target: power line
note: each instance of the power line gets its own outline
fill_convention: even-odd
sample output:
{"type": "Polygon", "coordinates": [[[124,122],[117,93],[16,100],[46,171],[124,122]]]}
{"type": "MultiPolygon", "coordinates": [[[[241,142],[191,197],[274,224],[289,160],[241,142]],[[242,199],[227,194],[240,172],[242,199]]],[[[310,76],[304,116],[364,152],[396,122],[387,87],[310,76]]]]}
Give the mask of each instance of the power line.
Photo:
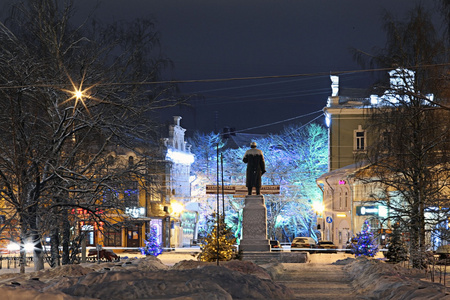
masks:
{"type": "MultiPolygon", "coordinates": [[[[304,93],[300,93],[293,95],[283,95],[276,97],[270,97],[252,98],[250,97],[255,97],[260,95],[238,96],[229,96],[207,95],[208,99],[207,103],[197,103],[199,102],[197,99],[196,105],[206,105],[204,106],[213,105],[225,105],[230,103],[234,103],[239,100],[239,104],[246,102],[261,101],[270,101],[280,99],[294,98],[298,98],[315,95],[319,95],[328,94],[330,90],[326,89],[328,90],[321,92],[304,93]],[[242,100],[246,98],[250,98],[250,99],[242,100]]],[[[277,94],[272,94],[275,95],[277,94]]]]}
{"type": "Polygon", "coordinates": [[[322,117],[323,110],[319,110],[307,114],[291,118],[280,121],[275,122],[258,126],[244,129],[235,131],[233,132],[238,133],[250,130],[257,129],[264,127],[270,126],[286,122],[297,119],[305,117],[320,112],[321,114],[304,125],[297,129],[300,129],[317,119],[321,117],[322,117]]]}
{"type": "MultiPolygon", "coordinates": [[[[100,83],[96,83],[95,86],[134,85],[142,85],[165,84],[188,83],[200,83],[223,82],[231,81],[252,80],[282,78],[312,77],[335,75],[343,75],[353,73],[360,73],[380,71],[388,71],[393,69],[391,68],[376,68],[372,69],[359,70],[337,71],[309,73],[304,73],[285,75],[272,75],[264,76],[242,77],[219,78],[211,79],[176,80],[149,81],[135,82],[120,82],[100,83]]],[[[60,88],[70,86],[70,83],[64,84],[58,83],[60,84],[38,84],[16,85],[12,86],[4,85],[0,85],[0,89],[13,89],[31,87],[47,87],[60,88]]],[[[449,63],[414,66],[408,67],[410,69],[437,67],[450,66],[450,61],[449,63]]]]}
{"type": "Polygon", "coordinates": [[[248,85],[244,85],[232,87],[221,88],[204,90],[193,92],[196,93],[200,93],[211,92],[228,90],[239,89],[249,88],[253,87],[279,84],[288,83],[292,83],[300,81],[312,79],[312,77],[329,77],[327,76],[312,76],[308,78],[301,78],[292,80],[288,80],[272,82],[255,84],[248,85]]]}

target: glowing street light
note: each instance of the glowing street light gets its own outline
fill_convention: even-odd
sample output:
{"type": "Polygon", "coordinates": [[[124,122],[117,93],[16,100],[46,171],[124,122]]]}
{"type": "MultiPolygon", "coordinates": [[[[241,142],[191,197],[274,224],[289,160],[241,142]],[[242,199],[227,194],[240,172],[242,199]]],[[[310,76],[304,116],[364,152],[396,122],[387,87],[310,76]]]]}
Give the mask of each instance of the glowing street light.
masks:
{"type": "Polygon", "coordinates": [[[179,215],[183,212],[184,208],[185,207],[181,204],[177,202],[173,202],[172,204],[171,202],[172,213],[175,215],[179,215]]]}
{"type": "Polygon", "coordinates": [[[317,215],[322,215],[324,211],[324,205],[322,203],[316,202],[313,205],[313,209],[317,215]]]}
{"type": "Polygon", "coordinates": [[[94,97],[89,94],[89,91],[97,85],[93,85],[87,88],[83,89],[83,85],[85,77],[85,74],[83,74],[83,77],[79,85],[80,86],[77,86],[69,75],[67,75],[69,79],[73,89],[72,90],[62,89],[61,90],[71,95],[68,99],[63,102],[62,104],[64,104],[72,100],[75,100],[74,110],[75,110],[78,104],[79,103],[80,103],[84,106],[87,111],[88,109],[86,105],[85,100],[86,99],[91,99],[95,100],[100,101],[99,99],[94,97]]]}
{"type": "Polygon", "coordinates": [[[83,96],[83,92],[79,90],[76,90],[74,94],[76,100],[80,100],[81,101],[83,96]]]}

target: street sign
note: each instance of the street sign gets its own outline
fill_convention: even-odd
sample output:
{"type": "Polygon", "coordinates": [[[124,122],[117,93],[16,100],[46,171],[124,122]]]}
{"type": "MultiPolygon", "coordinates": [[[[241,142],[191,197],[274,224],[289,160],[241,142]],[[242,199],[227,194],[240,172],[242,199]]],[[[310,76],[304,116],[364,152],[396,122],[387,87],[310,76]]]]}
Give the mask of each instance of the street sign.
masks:
{"type": "MultiPolygon", "coordinates": [[[[224,194],[243,195],[247,195],[248,191],[247,187],[244,185],[225,185],[224,184],[223,189],[224,194]]],[[[278,185],[263,185],[260,190],[261,194],[280,194],[280,186],[278,185]]],[[[217,188],[217,185],[206,185],[206,194],[217,194],[217,192],[222,195],[222,186],[219,185],[219,188],[217,188]]],[[[255,190],[253,190],[253,193],[255,193],[255,190]]]]}
{"type": "Polygon", "coordinates": [[[329,215],[327,218],[326,216],[326,222],[328,223],[332,223],[333,220],[332,219],[329,215]]]}

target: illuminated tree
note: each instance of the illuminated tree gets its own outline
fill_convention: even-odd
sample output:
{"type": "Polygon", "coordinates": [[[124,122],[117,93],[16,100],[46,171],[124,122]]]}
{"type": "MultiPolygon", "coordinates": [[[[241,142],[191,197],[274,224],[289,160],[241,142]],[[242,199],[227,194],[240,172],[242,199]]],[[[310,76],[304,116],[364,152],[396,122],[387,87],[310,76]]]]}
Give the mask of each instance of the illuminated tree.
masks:
{"type": "Polygon", "coordinates": [[[191,167],[191,171],[194,175],[194,179],[191,184],[191,197],[198,200],[202,213],[200,216],[199,227],[199,236],[205,236],[209,231],[208,225],[209,223],[208,218],[214,213],[217,208],[217,195],[206,195],[206,185],[217,184],[217,147],[218,145],[221,152],[223,151],[224,143],[221,139],[220,135],[212,132],[207,134],[196,131],[189,139],[189,143],[192,147],[191,150],[195,157],[195,161],[191,167]]]}
{"type": "MultiPolygon", "coordinates": [[[[301,235],[315,236],[315,215],[312,209],[313,200],[320,199],[320,192],[314,180],[327,170],[327,135],[325,127],[315,124],[304,126],[300,125],[289,127],[280,133],[257,139],[258,148],[262,150],[265,157],[267,173],[262,176],[262,185],[281,185],[281,195],[265,195],[268,221],[268,233],[270,238],[278,239],[301,235]]],[[[217,133],[208,135],[198,135],[192,143],[192,151],[197,156],[193,168],[197,178],[207,178],[200,187],[204,198],[199,194],[196,198],[201,199],[210,204],[202,204],[208,207],[210,212],[215,211],[216,195],[205,197],[204,186],[208,184],[216,184],[216,153],[217,133]],[[205,169],[207,165],[210,169],[205,169]],[[205,174],[209,174],[208,178],[205,174]]],[[[223,148],[221,143],[219,151],[223,154],[224,172],[224,180],[226,185],[245,185],[245,165],[241,160],[248,146],[235,149],[223,148]]],[[[226,221],[238,239],[241,231],[242,211],[244,199],[225,194],[226,210],[226,221]]]]}
{"type": "Polygon", "coordinates": [[[154,226],[152,226],[150,231],[147,235],[147,240],[144,240],[144,242],[145,246],[139,248],[142,254],[144,255],[148,255],[157,256],[162,253],[162,249],[161,245],[159,241],[159,237],[157,232],[157,228],[154,226]]]}
{"type": "Polygon", "coordinates": [[[199,253],[198,258],[199,260],[204,261],[211,262],[219,260],[220,261],[228,261],[236,257],[236,239],[230,229],[224,221],[222,216],[220,216],[220,221],[219,232],[217,232],[217,221],[212,221],[217,219],[214,213],[210,220],[209,224],[215,224],[211,227],[211,231],[207,235],[200,245],[201,253],[199,253]],[[217,233],[219,233],[219,238],[217,238],[217,233]]]}
{"type": "Polygon", "coordinates": [[[322,197],[318,188],[315,180],[328,170],[328,138],[326,129],[321,125],[313,123],[305,126],[298,125],[285,128],[283,132],[273,137],[272,143],[278,146],[278,152],[284,153],[283,159],[287,165],[286,172],[282,175],[286,179],[285,192],[284,196],[289,205],[283,209],[283,219],[289,220],[284,224],[285,228],[290,228],[293,236],[310,236],[317,239],[316,233],[315,214],[312,209],[313,204],[322,197]],[[294,199],[297,201],[292,202],[287,199],[294,199]]]}
{"type": "Polygon", "coordinates": [[[364,224],[364,228],[361,232],[356,234],[356,243],[351,243],[351,253],[355,255],[356,257],[361,256],[366,256],[371,257],[375,256],[378,251],[378,246],[375,239],[373,234],[370,230],[370,226],[368,221],[366,220],[364,224]]]}

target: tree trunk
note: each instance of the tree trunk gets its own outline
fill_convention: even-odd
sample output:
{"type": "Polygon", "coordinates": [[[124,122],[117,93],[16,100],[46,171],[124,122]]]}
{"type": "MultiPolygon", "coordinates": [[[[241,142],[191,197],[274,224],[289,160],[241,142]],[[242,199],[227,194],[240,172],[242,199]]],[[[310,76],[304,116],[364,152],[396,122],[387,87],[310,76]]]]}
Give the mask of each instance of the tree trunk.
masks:
{"type": "Polygon", "coordinates": [[[44,256],[43,249],[39,234],[35,231],[32,236],[32,240],[34,245],[33,256],[34,267],[34,271],[39,271],[44,269],[44,256]]]}
{"type": "Polygon", "coordinates": [[[70,241],[70,226],[66,211],[62,212],[63,218],[62,217],[63,225],[62,227],[63,229],[62,236],[62,252],[63,250],[62,257],[62,265],[66,265],[70,263],[69,243],[70,241]]]}
{"type": "Polygon", "coordinates": [[[411,217],[410,238],[410,261],[413,268],[421,268],[422,264],[421,261],[420,236],[420,224],[419,209],[418,205],[414,205],[412,211],[411,217]]]}
{"type": "MultiPolygon", "coordinates": [[[[44,269],[44,260],[43,249],[39,233],[39,219],[37,211],[37,205],[35,204],[29,208],[30,221],[31,241],[33,245],[33,253],[34,271],[39,271],[44,269]]],[[[34,202],[37,203],[37,201],[34,202]]]]}
{"type": "Polygon", "coordinates": [[[50,248],[51,254],[51,267],[54,268],[58,266],[60,266],[59,244],[59,228],[55,226],[51,235],[50,238],[51,250],[50,248]]]}
{"type": "Polygon", "coordinates": [[[27,227],[24,220],[26,218],[21,218],[20,223],[20,254],[19,265],[20,273],[25,273],[26,257],[26,253],[24,245],[25,245],[27,238],[27,231],[26,229],[27,227]]]}
{"type": "Polygon", "coordinates": [[[26,256],[26,252],[24,246],[24,239],[22,239],[20,243],[20,251],[19,268],[19,272],[21,273],[25,273],[26,256]]]}

